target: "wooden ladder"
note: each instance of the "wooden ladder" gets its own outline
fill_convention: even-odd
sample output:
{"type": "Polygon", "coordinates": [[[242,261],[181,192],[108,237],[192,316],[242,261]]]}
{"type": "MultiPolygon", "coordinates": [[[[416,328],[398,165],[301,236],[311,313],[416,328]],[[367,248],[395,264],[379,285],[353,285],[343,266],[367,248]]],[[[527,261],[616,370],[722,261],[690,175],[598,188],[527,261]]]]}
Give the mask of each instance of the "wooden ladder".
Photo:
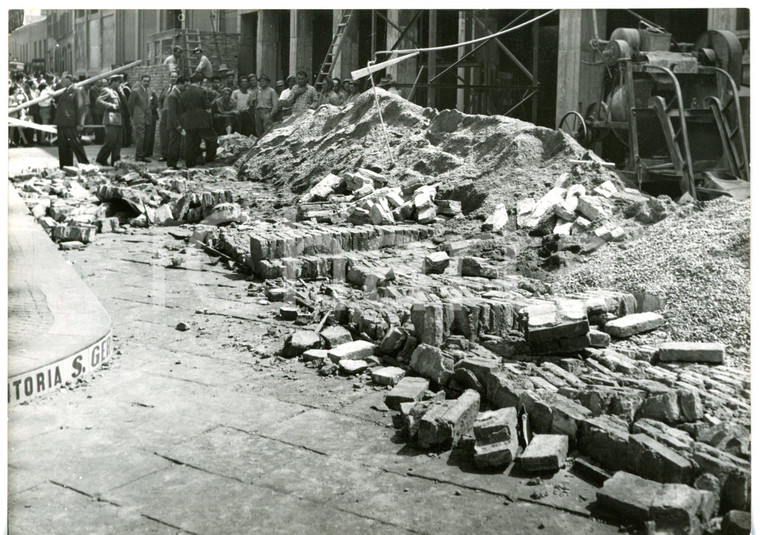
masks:
{"type": "Polygon", "coordinates": [[[190,29],[184,31],[184,47],[185,51],[184,55],[187,67],[188,74],[192,73],[192,69],[190,67],[190,58],[193,52],[196,47],[201,47],[200,30],[188,30],[190,29]]]}
{"type": "Polygon", "coordinates": [[[315,80],[315,85],[323,82],[326,78],[330,76],[334,68],[335,63],[344,43],[344,36],[352,19],[353,10],[344,10],[342,14],[341,19],[333,36],[332,40],[318,74],[315,80]]]}

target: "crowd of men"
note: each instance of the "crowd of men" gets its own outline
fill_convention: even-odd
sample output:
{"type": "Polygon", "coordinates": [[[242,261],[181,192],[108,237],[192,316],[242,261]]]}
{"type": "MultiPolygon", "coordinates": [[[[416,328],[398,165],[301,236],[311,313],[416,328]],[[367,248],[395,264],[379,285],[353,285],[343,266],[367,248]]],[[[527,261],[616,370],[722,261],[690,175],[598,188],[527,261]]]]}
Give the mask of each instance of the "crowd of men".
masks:
{"type": "MultiPolygon", "coordinates": [[[[82,144],[82,134],[88,133],[95,144],[103,144],[95,160],[102,166],[113,166],[121,157],[120,148],[134,144],[136,161],[150,162],[154,152],[156,126],[159,132],[160,161],[165,161],[168,167],[177,169],[181,159],[187,168],[215,161],[219,136],[236,132],[246,136],[262,136],[277,122],[323,105],[346,106],[359,96],[359,87],[355,81],[327,78],[315,87],[310,84],[308,73],[301,71],[272,85],[267,74],[236,77],[222,65],[216,73],[200,47],[193,51],[199,63],[189,77],[181,75],[182,49],[177,47],[164,62],[170,73],[170,82],[157,93],[151,89],[151,76],[145,75],[128,84],[126,75],[115,75],[84,87],[74,87],[74,76],[66,73],[60,76],[49,74],[34,76],[19,74],[10,80],[10,107],[49,95],[35,104],[10,115],[25,121],[56,125],[60,167],[73,164],[73,156],[80,163],[89,163],[82,144]]],[[[10,146],[46,145],[51,143],[51,133],[11,126],[9,140],[10,146]]],[[[397,94],[391,76],[384,76],[377,85],[397,94]]],[[[82,82],[86,75],[80,74],[77,78],[82,82]]]]}

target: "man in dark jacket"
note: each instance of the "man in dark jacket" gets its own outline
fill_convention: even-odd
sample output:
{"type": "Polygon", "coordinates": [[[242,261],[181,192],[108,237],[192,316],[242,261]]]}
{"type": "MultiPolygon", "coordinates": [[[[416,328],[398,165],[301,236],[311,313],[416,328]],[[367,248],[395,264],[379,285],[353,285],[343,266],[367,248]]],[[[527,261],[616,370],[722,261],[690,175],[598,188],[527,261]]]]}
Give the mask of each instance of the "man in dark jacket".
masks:
{"type": "Polygon", "coordinates": [[[159,98],[159,107],[161,111],[161,117],[159,125],[159,138],[161,149],[161,157],[158,161],[163,161],[168,159],[169,131],[167,126],[168,114],[168,104],[167,97],[169,93],[175,85],[179,76],[177,72],[175,71],[170,74],[170,81],[168,85],[162,89],[159,98]]]}
{"type": "Polygon", "coordinates": [[[111,165],[115,165],[116,162],[120,160],[120,152],[122,145],[122,135],[123,115],[126,107],[121,98],[123,95],[119,89],[122,79],[121,75],[114,75],[109,78],[109,84],[103,88],[100,95],[97,100],[97,104],[104,110],[103,123],[105,126],[105,140],[103,145],[100,150],[96,159],[97,163],[103,166],[108,166],[108,159],[111,158],[111,165]]]}
{"type": "Polygon", "coordinates": [[[180,75],[165,97],[166,109],[167,147],[167,166],[173,169],[177,169],[180,155],[180,148],[183,129],[183,113],[182,94],[186,88],[187,82],[185,78],[180,75]]]}
{"type": "Polygon", "coordinates": [[[73,79],[69,74],[62,78],[62,87],[66,88],[65,92],[57,98],[57,106],[55,120],[58,132],[57,141],[60,167],[73,166],[73,155],[76,155],[77,161],[81,164],[88,164],[89,162],[80,140],[80,135],[85,123],[86,111],[81,104],[78,92],[72,86],[73,79]]]}
{"type": "Polygon", "coordinates": [[[154,152],[156,127],[158,120],[158,110],[159,106],[158,102],[158,98],[155,92],[150,87],[150,76],[146,76],[142,78],[147,80],[145,87],[150,96],[150,106],[151,118],[150,123],[146,123],[145,146],[144,153],[147,158],[153,157],[153,150],[154,152]]]}
{"type": "Polygon", "coordinates": [[[147,77],[147,83],[149,86],[150,80],[149,76],[143,76],[140,80],[136,81],[128,100],[128,105],[133,131],[133,137],[135,145],[135,161],[149,162],[150,161],[145,154],[145,138],[146,126],[152,122],[151,117],[150,96],[144,85],[147,77]]]}
{"type": "Polygon", "coordinates": [[[186,164],[188,169],[195,166],[200,155],[200,142],[204,141],[206,146],[205,163],[209,163],[215,160],[217,145],[217,135],[212,126],[210,114],[207,110],[212,106],[209,100],[209,94],[201,87],[202,77],[196,73],[191,78],[191,84],[182,95],[182,104],[184,111],[184,126],[186,133],[186,164]]]}

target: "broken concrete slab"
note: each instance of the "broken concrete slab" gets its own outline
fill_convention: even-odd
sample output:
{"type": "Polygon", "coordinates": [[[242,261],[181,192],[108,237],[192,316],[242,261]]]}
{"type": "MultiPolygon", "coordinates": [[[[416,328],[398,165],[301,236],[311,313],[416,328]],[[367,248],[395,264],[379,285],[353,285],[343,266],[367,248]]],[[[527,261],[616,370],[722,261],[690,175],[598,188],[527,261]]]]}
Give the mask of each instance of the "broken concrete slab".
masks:
{"type": "Polygon", "coordinates": [[[462,276],[466,276],[481,277],[489,279],[494,279],[498,278],[498,272],[497,268],[489,264],[489,262],[483,258],[470,256],[466,256],[461,258],[459,266],[462,276]]]}
{"type": "Polygon", "coordinates": [[[485,411],[479,414],[473,426],[473,431],[477,444],[482,445],[514,441],[516,447],[517,437],[517,413],[515,408],[511,407],[490,411],[485,411]]]}
{"type": "Polygon", "coordinates": [[[429,380],[421,377],[414,377],[406,376],[400,380],[396,386],[385,396],[385,404],[390,408],[397,411],[402,403],[413,402],[420,401],[430,386],[429,380]]]}
{"type": "Polygon", "coordinates": [[[751,514],[747,511],[735,510],[731,510],[723,517],[721,527],[721,535],[749,535],[752,528],[751,514]]]}
{"type": "Polygon", "coordinates": [[[650,331],[661,327],[665,322],[664,318],[659,314],[652,312],[643,312],[645,313],[631,314],[607,322],[605,326],[605,331],[612,336],[620,339],[627,338],[636,334],[650,331]]]}
{"type": "Polygon", "coordinates": [[[650,508],[650,517],[654,522],[658,533],[690,534],[699,532],[701,528],[699,516],[700,506],[702,502],[702,493],[684,484],[664,484],[656,494],[650,508]]]}
{"type": "Polygon", "coordinates": [[[660,362],[681,362],[704,363],[719,364],[723,363],[725,352],[725,345],[720,343],[678,342],[666,342],[659,345],[657,349],[657,357],[660,362]]]}
{"type": "Polygon", "coordinates": [[[474,446],[473,460],[476,466],[489,469],[505,467],[512,463],[515,458],[518,446],[516,438],[514,441],[505,441],[488,444],[482,444],[476,443],[474,446]]]}
{"type": "Polygon", "coordinates": [[[628,458],[628,465],[631,471],[644,477],[664,483],[687,483],[691,481],[692,475],[692,467],[690,462],[685,458],[663,444],[644,434],[634,434],[629,437],[628,458]]]}
{"type": "Polygon", "coordinates": [[[569,446],[568,435],[562,435],[538,434],[533,436],[532,440],[520,457],[520,466],[527,471],[545,471],[549,470],[553,471],[558,470],[564,466],[569,446]]]}

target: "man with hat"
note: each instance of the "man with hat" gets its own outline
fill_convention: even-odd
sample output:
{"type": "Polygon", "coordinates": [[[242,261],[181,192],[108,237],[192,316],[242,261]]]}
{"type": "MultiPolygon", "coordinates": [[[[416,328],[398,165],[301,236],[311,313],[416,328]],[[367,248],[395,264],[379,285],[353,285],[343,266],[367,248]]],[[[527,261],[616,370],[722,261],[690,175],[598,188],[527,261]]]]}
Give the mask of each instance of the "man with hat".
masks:
{"type": "Polygon", "coordinates": [[[401,96],[399,92],[396,88],[392,75],[388,74],[383,76],[377,86],[384,89],[389,93],[394,95],[401,96]]]}
{"type": "Polygon", "coordinates": [[[164,60],[163,64],[169,67],[170,72],[178,72],[178,62],[182,56],[183,52],[182,48],[175,46],[173,49],[173,53],[164,60]]]}
{"type": "Polygon", "coordinates": [[[123,108],[118,89],[122,81],[122,75],[114,75],[109,78],[109,84],[102,89],[100,95],[97,100],[97,105],[104,109],[104,113],[102,123],[105,127],[105,138],[104,143],[99,152],[96,159],[97,163],[103,166],[108,166],[109,156],[111,159],[111,165],[115,165],[116,162],[120,160],[120,152],[122,144],[122,118],[123,108]]]}
{"type": "Polygon", "coordinates": [[[57,137],[59,164],[61,168],[73,165],[73,155],[76,155],[77,161],[81,164],[88,164],[89,162],[80,140],[80,136],[85,122],[86,112],[78,92],[72,86],[73,81],[71,75],[65,75],[60,84],[67,90],[55,100],[57,104],[55,119],[55,124],[57,128],[57,137]]]}
{"type": "Polygon", "coordinates": [[[271,126],[273,122],[273,115],[277,113],[278,109],[278,96],[276,92],[270,85],[270,77],[264,74],[259,77],[259,87],[256,98],[255,111],[255,117],[254,115],[256,133],[257,137],[261,137],[271,126]]]}
{"type": "Polygon", "coordinates": [[[213,69],[211,63],[207,57],[203,54],[203,50],[199,47],[196,47],[193,52],[196,58],[199,59],[199,63],[194,72],[194,74],[200,74],[203,78],[210,79],[213,74],[213,69]]]}
{"type": "Polygon", "coordinates": [[[191,77],[191,85],[186,89],[181,98],[184,111],[184,126],[186,133],[186,155],[185,159],[187,168],[195,167],[201,152],[200,148],[201,140],[205,142],[206,150],[204,163],[210,163],[216,159],[217,136],[213,129],[210,114],[207,110],[212,106],[208,99],[208,94],[201,86],[203,76],[197,72],[191,77]]]}

